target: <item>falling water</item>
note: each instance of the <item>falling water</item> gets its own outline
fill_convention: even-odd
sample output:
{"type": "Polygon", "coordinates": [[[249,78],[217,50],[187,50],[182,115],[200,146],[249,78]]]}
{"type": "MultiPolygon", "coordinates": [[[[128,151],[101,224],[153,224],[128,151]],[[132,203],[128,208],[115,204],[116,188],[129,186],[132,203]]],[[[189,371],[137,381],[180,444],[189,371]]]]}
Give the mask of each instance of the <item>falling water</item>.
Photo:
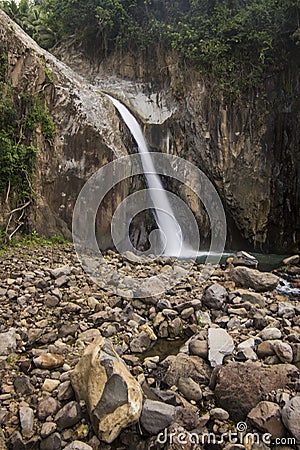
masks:
{"type": "Polygon", "coordinates": [[[138,150],[141,157],[142,166],[147,185],[150,190],[150,195],[155,211],[155,218],[159,229],[165,237],[165,244],[163,254],[166,255],[176,256],[180,254],[182,243],[182,235],[180,227],[175,217],[166,192],[162,185],[160,178],[156,172],[147,143],[143,134],[141,127],[135,118],[123,104],[109,95],[108,96],[121,115],[124,121],[128,127],[138,146],[138,150]]]}

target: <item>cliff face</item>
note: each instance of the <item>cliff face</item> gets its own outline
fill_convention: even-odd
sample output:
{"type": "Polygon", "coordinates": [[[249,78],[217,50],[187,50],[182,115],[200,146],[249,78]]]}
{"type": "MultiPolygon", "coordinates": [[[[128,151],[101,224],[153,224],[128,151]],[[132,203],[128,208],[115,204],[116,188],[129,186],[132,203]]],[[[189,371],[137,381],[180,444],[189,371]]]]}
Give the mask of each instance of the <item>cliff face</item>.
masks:
{"type": "MultiPolygon", "coordinates": [[[[89,61],[72,49],[60,50],[57,55],[69,65],[67,66],[43,50],[4,14],[0,11],[0,52],[6,54],[8,63],[7,80],[20,91],[36,92],[45,89],[48,108],[56,123],[56,137],[52,143],[46,142],[37,128],[32,138],[38,149],[35,183],[36,198],[30,214],[31,227],[43,234],[61,233],[70,237],[73,206],[82,185],[103,164],[126,153],[132,143],[114,108],[102,91],[110,92],[125,103],[142,122],[148,141],[153,148],[178,155],[192,162],[204,171],[215,185],[226,209],[228,223],[229,247],[241,246],[280,253],[296,251],[300,235],[299,194],[300,172],[299,137],[299,76],[296,67],[268,80],[265,96],[258,90],[231,104],[213,93],[205,79],[190,68],[180,68],[175,55],[165,55],[157,48],[148,60],[145,56],[130,55],[114,56],[102,63],[89,61]],[[50,84],[45,83],[45,70],[52,73],[50,84]]],[[[98,217],[97,230],[105,247],[110,247],[110,220],[115,207],[135,187],[128,181],[112,191],[98,217]]],[[[208,237],[209,224],[201,205],[183,186],[177,186],[170,180],[164,180],[171,190],[180,191],[195,213],[203,233],[208,237]]]]}
{"type": "MultiPolygon", "coordinates": [[[[151,146],[162,151],[176,154],[194,163],[205,172],[217,188],[226,210],[228,225],[228,246],[283,253],[299,250],[300,232],[300,107],[298,54],[285,70],[267,80],[264,87],[258,88],[232,102],[225,99],[226,95],[217,95],[209,86],[208,82],[191,68],[179,66],[176,55],[165,55],[157,49],[147,59],[145,55],[115,55],[99,65],[85,60],[79,54],[69,49],[68,53],[62,50],[60,56],[91,80],[103,86],[126,103],[144,124],[145,133],[151,146]],[[165,113],[163,119],[154,111],[153,102],[163,111],[169,111],[169,115],[165,113]]],[[[209,225],[200,204],[181,186],[181,191],[195,213],[203,233],[207,236],[209,225]]],[[[174,188],[169,180],[168,188],[174,188]]]]}
{"type": "MultiPolygon", "coordinates": [[[[0,53],[6,60],[6,83],[13,86],[19,94],[26,92],[33,94],[43,91],[48,110],[55,122],[55,138],[50,142],[44,139],[39,126],[30,137],[31,143],[38,148],[34,188],[34,199],[27,219],[29,230],[35,230],[42,235],[63,234],[67,239],[71,237],[73,207],[81,188],[86,180],[100,167],[117,156],[127,154],[119,128],[119,119],[112,104],[102,92],[90,85],[81,77],[40,47],[0,10],[0,53]]],[[[104,246],[111,246],[110,233],[110,211],[115,209],[120,201],[120,196],[126,195],[129,184],[123,183],[119,190],[111,193],[107,199],[108,209],[97,220],[97,232],[101,235],[104,246]]]]}

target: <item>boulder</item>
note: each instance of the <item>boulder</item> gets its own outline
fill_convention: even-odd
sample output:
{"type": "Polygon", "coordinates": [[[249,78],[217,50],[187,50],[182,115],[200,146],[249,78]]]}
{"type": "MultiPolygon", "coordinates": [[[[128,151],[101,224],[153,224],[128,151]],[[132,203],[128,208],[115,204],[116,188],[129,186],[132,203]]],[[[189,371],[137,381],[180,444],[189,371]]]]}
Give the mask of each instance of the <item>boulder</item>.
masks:
{"type": "Polygon", "coordinates": [[[158,401],[148,400],[148,399],[144,402],[142,413],[140,419],[141,424],[145,431],[151,435],[156,435],[162,430],[167,428],[175,421],[176,415],[176,407],[158,401]]]}
{"type": "Polygon", "coordinates": [[[300,258],[300,256],[298,255],[293,255],[291,256],[286,258],[282,261],[282,265],[295,265],[299,264],[300,258]]]}
{"type": "Polygon", "coordinates": [[[189,378],[180,378],[178,381],[178,388],[184,397],[188,400],[200,401],[202,398],[202,392],[200,386],[193,379],[189,378]]]}
{"type": "Polygon", "coordinates": [[[251,409],[264,399],[267,394],[276,389],[284,389],[293,385],[299,377],[299,371],[295,366],[288,364],[278,364],[274,366],[266,366],[258,362],[250,362],[232,362],[220,368],[217,377],[215,391],[215,395],[218,405],[227,410],[233,420],[244,420],[251,409]]]}
{"type": "Polygon", "coordinates": [[[202,304],[207,307],[213,309],[221,309],[223,305],[226,301],[228,297],[228,293],[227,290],[221,285],[216,283],[206,288],[202,297],[202,304]]]}
{"type": "Polygon", "coordinates": [[[207,363],[201,358],[196,356],[191,356],[181,353],[179,353],[176,357],[171,363],[164,377],[164,382],[169,386],[178,385],[180,378],[190,378],[198,383],[208,384],[210,379],[211,369],[207,363]]]}
{"type": "Polygon", "coordinates": [[[267,401],[261,401],[249,412],[248,417],[253,426],[266,433],[270,433],[273,438],[280,438],[286,436],[286,431],[281,420],[281,410],[279,406],[275,403],[267,401]]]}
{"type": "Polygon", "coordinates": [[[253,256],[248,253],[243,251],[239,251],[236,255],[232,260],[232,264],[235,266],[241,266],[252,267],[257,268],[258,264],[258,260],[253,256]]]}
{"type": "Polygon", "coordinates": [[[130,373],[125,364],[115,351],[111,343],[106,339],[99,337],[91,344],[86,349],[80,360],[76,366],[71,376],[71,382],[77,398],[85,401],[88,413],[95,432],[101,440],[110,443],[118,436],[122,429],[130,425],[138,420],[140,416],[142,408],[142,391],[140,386],[130,373]]]}
{"type": "Polygon", "coordinates": [[[261,272],[257,270],[246,267],[236,267],[230,270],[230,279],[234,281],[236,285],[245,288],[251,288],[258,292],[270,291],[274,290],[277,286],[279,281],[279,277],[271,273],[265,272],[261,272]]]}
{"type": "Polygon", "coordinates": [[[4,333],[0,333],[0,356],[8,355],[8,354],[12,353],[16,350],[17,344],[16,340],[17,340],[16,334],[16,330],[12,327],[10,330],[4,333]]]}
{"type": "Polygon", "coordinates": [[[70,428],[81,420],[82,414],[81,408],[79,404],[75,401],[68,402],[56,415],[54,420],[57,424],[58,428],[61,429],[70,428]]]}
{"type": "Polygon", "coordinates": [[[300,395],[296,395],[298,396],[293,397],[284,407],[282,411],[282,420],[284,424],[291,434],[296,438],[297,442],[300,442],[300,425],[299,427],[300,421],[300,395]]]}

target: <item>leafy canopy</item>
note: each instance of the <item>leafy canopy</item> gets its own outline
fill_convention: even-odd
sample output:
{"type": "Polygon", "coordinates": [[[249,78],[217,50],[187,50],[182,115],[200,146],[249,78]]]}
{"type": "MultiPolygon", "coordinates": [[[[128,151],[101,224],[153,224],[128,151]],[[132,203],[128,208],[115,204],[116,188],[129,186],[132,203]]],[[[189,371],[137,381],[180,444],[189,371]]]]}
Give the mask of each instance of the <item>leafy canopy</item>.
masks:
{"type": "Polygon", "coordinates": [[[149,50],[158,44],[167,50],[174,49],[181,58],[222,83],[229,84],[235,81],[241,86],[250,86],[268,75],[271,70],[282,68],[290,57],[294,54],[300,42],[300,0],[107,0],[21,0],[18,6],[14,0],[0,2],[5,10],[30,34],[44,47],[49,48],[65,39],[72,39],[89,52],[103,58],[113,52],[116,48],[134,52],[149,50]]]}

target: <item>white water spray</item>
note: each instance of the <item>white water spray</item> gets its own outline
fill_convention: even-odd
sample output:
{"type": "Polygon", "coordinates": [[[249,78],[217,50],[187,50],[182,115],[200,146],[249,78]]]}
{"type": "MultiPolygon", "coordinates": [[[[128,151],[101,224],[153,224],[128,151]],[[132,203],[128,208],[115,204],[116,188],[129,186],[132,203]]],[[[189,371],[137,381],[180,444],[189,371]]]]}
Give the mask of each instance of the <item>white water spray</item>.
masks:
{"type": "Polygon", "coordinates": [[[128,127],[137,144],[147,185],[150,190],[150,195],[155,212],[155,217],[159,230],[163,233],[165,242],[163,253],[165,255],[172,256],[176,256],[180,255],[182,248],[182,236],[181,229],[176,219],[165,190],[162,185],[160,178],[157,174],[150,154],[149,149],[141,128],[139,124],[135,118],[123,104],[116,99],[107,94],[108,98],[110,99],[121,115],[124,121],[128,127]]]}

